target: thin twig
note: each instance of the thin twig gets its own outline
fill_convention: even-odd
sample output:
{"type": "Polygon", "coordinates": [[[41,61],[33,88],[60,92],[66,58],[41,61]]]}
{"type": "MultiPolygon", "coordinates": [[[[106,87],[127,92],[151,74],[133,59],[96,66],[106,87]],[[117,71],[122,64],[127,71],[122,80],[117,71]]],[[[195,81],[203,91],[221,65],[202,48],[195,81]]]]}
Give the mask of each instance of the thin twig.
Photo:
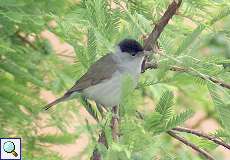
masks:
{"type": "Polygon", "coordinates": [[[195,135],[209,140],[228,149],[230,150],[230,145],[228,144],[227,144],[221,140],[216,137],[208,135],[208,134],[200,132],[201,131],[198,131],[191,129],[180,127],[178,127],[171,129],[175,131],[189,133],[195,135]]]}
{"type": "Polygon", "coordinates": [[[225,88],[230,89],[230,84],[226,83],[222,80],[219,80],[212,77],[208,77],[209,81],[210,80],[214,83],[218,84],[223,87],[225,88]]]}
{"type": "MultiPolygon", "coordinates": [[[[155,63],[146,62],[145,65],[145,69],[144,67],[145,70],[152,69],[157,69],[160,67],[155,63]]],[[[188,72],[188,69],[176,66],[172,66],[170,69],[171,71],[182,72],[188,72]]]]}
{"type": "Polygon", "coordinates": [[[206,158],[208,159],[206,160],[215,160],[209,153],[202,149],[190,142],[185,139],[184,138],[177,135],[176,132],[175,132],[171,130],[166,132],[168,133],[168,134],[174,138],[181,142],[187,146],[191,147],[193,149],[198,152],[198,153],[202,155],[206,158]]]}
{"type": "MultiPolygon", "coordinates": [[[[205,151],[196,146],[190,142],[181,137],[177,135],[174,131],[183,132],[189,133],[200,137],[205,138],[209,140],[214,142],[215,143],[223,146],[228,149],[230,149],[230,145],[229,145],[216,137],[211,136],[201,132],[186,128],[179,127],[175,127],[177,128],[174,128],[169,131],[167,131],[168,134],[173,137],[179,140],[180,141],[188,146],[189,146],[195,150],[199,152],[199,153],[204,151],[204,154],[206,154],[210,157],[212,158],[212,156],[211,156],[205,151]],[[176,138],[175,136],[176,135],[176,138]],[[183,139],[183,142],[182,141],[183,139]]],[[[144,120],[144,117],[142,113],[138,111],[136,111],[137,113],[137,117],[143,120],[144,120]]],[[[203,156],[203,153],[202,154],[203,156]]]]}
{"type": "MultiPolygon", "coordinates": [[[[207,80],[209,80],[216,84],[217,84],[225,88],[230,89],[230,84],[227,83],[222,80],[219,80],[213,77],[209,76],[206,77],[205,75],[205,77],[200,75],[196,75],[205,80],[209,79],[207,80]]],[[[189,69],[181,67],[176,66],[172,66],[170,69],[171,71],[180,72],[190,72],[189,69]]],[[[155,63],[146,62],[144,68],[144,70],[151,69],[156,69],[160,67],[155,63]]]]}

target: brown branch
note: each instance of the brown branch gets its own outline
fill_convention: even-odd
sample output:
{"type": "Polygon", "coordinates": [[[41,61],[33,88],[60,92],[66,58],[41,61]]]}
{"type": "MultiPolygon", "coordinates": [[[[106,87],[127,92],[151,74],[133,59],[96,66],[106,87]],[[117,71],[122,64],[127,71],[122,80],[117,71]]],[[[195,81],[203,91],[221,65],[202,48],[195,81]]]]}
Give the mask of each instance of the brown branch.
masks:
{"type": "MultiPolygon", "coordinates": [[[[173,1],[168,7],[164,14],[161,18],[157,24],[155,24],[154,28],[147,38],[144,41],[144,50],[149,51],[154,51],[155,48],[159,48],[157,44],[157,40],[165,27],[168,23],[171,18],[176,14],[177,10],[180,6],[182,2],[182,0],[173,0],[173,1]]],[[[147,61],[147,57],[146,57],[143,62],[142,65],[142,73],[144,73],[147,68],[150,69],[154,69],[158,68],[157,65],[158,64],[154,64],[146,66],[147,61]]]]}
{"type": "Polygon", "coordinates": [[[202,149],[192,143],[188,141],[184,138],[177,135],[174,131],[170,130],[171,131],[167,131],[168,134],[174,138],[181,142],[187,146],[191,147],[193,149],[206,158],[208,159],[206,160],[215,160],[209,153],[202,149]]]}
{"type": "Polygon", "coordinates": [[[228,144],[227,144],[221,140],[216,137],[208,135],[208,134],[200,132],[201,131],[198,131],[191,129],[179,127],[178,127],[171,129],[175,131],[189,133],[195,135],[209,140],[228,149],[230,150],[230,145],[228,144]]]}
{"type": "Polygon", "coordinates": [[[154,28],[148,37],[145,41],[144,45],[144,49],[147,51],[149,51],[153,50],[155,43],[156,45],[157,40],[159,37],[161,33],[165,27],[168,23],[169,21],[175,14],[178,8],[180,7],[182,0],[173,0],[173,1],[168,7],[164,14],[159,21],[155,26],[154,28]]]}
{"type": "MultiPolygon", "coordinates": [[[[173,0],[173,1],[168,7],[164,14],[161,18],[157,24],[155,24],[154,28],[147,38],[144,41],[144,50],[149,51],[154,51],[155,48],[158,48],[157,44],[157,40],[165,27],[168,23],[171,18],[176,14],[178,8],[180,7],[182,0],[173,0]]],[[[158,68],[157,65],[158,64],[151,64],[147,65],[147,57],[146,57],[143,62],[142,65],[142,73],[144,73],[146,69],[154,69],[158,68]]]]}
{"type": "Polygon", "coordinates": [[[230,89],[230,84],[226,83],[222,80],[219,80],[212,77],[208,77],[209,81],[210,80],[214,83],[218,84],[223,87],[225,88],[230,89]]]}

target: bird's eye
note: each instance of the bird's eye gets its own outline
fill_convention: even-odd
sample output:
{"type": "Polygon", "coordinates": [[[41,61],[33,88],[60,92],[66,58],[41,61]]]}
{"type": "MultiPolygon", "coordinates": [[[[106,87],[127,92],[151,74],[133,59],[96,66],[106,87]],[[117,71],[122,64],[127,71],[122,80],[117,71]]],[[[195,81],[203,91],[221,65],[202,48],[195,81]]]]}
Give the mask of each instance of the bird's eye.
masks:
{"type": "Polygon", "coordinates": [[[130,55],[134,56],[137,54],[133,53],[130,55]]]}

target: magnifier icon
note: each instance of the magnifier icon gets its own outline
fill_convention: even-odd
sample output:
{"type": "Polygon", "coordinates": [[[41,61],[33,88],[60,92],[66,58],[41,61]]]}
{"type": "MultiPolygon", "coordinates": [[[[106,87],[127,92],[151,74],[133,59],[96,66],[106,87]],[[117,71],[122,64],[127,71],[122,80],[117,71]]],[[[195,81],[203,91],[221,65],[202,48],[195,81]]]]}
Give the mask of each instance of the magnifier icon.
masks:
{"type": "Polygon", "coordinates": [[[8,141],[3,144],[3,148],[5,152],[10,153],[14,155],[16,158],[18,155],[18,154],[15,150],[15,145],[12,141],[8,141]]]}

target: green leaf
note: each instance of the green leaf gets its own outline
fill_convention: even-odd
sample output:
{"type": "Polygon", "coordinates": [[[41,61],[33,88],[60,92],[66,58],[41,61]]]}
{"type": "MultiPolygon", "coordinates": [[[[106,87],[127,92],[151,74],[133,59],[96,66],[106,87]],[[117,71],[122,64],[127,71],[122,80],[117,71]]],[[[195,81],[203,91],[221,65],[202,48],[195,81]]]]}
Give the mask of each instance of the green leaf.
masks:
{"type": "Polygon", "coordinates": [[[215,136],[218,137],[219,137],[223,139],[228,143],[230,143],[230,132],[226,130],[220,129],[216,131],[215,136]]]}
{"type": "Polygon", "coordinates": [[[166,122],[164,118],[163,120],[163,116],[159,113],[157,112],[153,112],[150,116],[146,118],[145,126],[147,129],[148,130],[149,130],[155,134],[158,134],[164,131],[165,131],[165,126],[166,122]]]}
{"type": "Polygon", "coordinates": [[[121,115],[135,115],[136,109],[136,105],[134,104],[135,100],[138,100],[136,99],[134,100],[133,98],[134,82],[131,76],[127,74],[122,77],[122,89],[121,102],[120,109],[121,115]]]}
{"type": "Polygon", "coordinates": [[[198,25],[198,27],[194,30],[193,31],[190,35],[186,36],[186,37],[182,42],[182,43],[179,47],[175,53],[177,55],[179,55],[187,49],[197,38],[202,32],[204,30],[208,27],[212,25],[223,18],[229,15],[230,13],[230,9],[229,7],[225,7],[225,8],[220,10],[218,14],[213,17],[212,20],[209,21],[203,24],[198,25]]]}
{"type": "Polygon", "coordinates": [[[24,82],[26,81],[34,83],[34,84],[39,86],[41,87],[45,87],[45,84],[39,79],[38,79],[31,75],[23,69],[22,68],[18,66],[14,63],[9,60],[4,60],[1,64],[0,62],[0,67],[6,71],[10,73],[16,77],[24,81],[24,82]]]}
{"type": "Polygon", "coordinates": [[[22,23],[23,19],[23,13],[11,11],[9,11],[3,14],[12,21],[14,21],[16,23],[22,23]]]}
{"type": "Polygon", "coordinates": [[[185,111],[176,115],[175,114],[172,118],[171,117],[167,123],[167,126],[166,127],[168,130],[176,127],[177,126],[181,125],[182,124],[187,120],[192,117],[192,115],[195,113],[190,109],[189,109],[185,111]]]}
{"type": "Polygon", "coordinates": [[[88,42],[87,46],[88,52],[89,60],[91,64],[95,62],[96,61],[97,49],[97,44],[95,34],[93,30],[94,29],[89,29],[88,32],[88,42]]]}
{"type": "Polygon", "coordinates": [[[175,54],[175,55],[179,55],[189,47],[197,38],[205,28],[207,26],[203,25],[199,25],[192,33],[185,38],[185,41],[184,39],[181,45],[180,45],[175,54]]]}
{"type": "Polygon", "coordinates": [[[172,112],[173,100],[173,93],[171,91],[167,91],[163,93],[157,105],[156,104],[156,108],[155,111],[161,114],[164,118],[165,119],[167,120],[168,119],[172,116],[172,112]]]}
{"type": "Polygon", "coordinates": [[[211,95],[212,99],[218,114],[218,116],[221,121],[224,128],[230,133],[230,104],[229,102],[230,96],[227,92],[221,93],[218,89],[214,84],[209,83],[208,86],[209,91],[211,95]]]}
{"type": "Polygon", "coordinates": [[[122,160],[124,159],[127,160],[131,160],[131,155],[130,151],[127,147],[127,146],[116,143],[113,143],[111,147],[109,149],[105,158],[103,159],[108,160],[115,159],[120,160],[118,159],[122,160]]]}

